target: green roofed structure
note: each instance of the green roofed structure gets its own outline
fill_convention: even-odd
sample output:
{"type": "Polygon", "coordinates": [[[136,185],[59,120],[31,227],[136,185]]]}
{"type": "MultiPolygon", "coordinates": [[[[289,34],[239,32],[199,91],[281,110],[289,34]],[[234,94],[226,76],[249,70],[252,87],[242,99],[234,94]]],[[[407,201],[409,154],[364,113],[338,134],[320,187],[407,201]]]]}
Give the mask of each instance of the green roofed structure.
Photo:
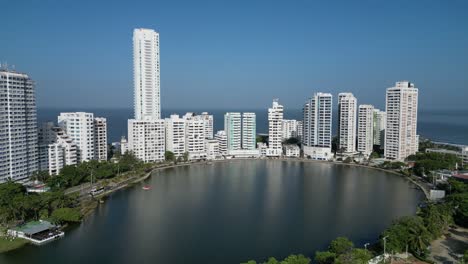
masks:
{"type": "Polygon", "coordinates": [[[37,221],[32,221],[9,230],[8,229],[8,234],[12,236],[23,238],[30,241],[34,244],[39,245],[55,240],[64,236],[64,232],[60,231],[59,227],[47,221],[43,220],[37,221]]]}

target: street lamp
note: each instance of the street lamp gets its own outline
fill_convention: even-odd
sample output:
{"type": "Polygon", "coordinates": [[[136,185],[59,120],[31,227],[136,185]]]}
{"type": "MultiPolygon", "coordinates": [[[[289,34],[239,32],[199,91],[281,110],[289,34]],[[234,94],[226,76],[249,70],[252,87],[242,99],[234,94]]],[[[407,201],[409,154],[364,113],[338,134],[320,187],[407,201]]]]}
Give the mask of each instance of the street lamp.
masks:
{"type": "Polygon", "coordinates": [[[365,243],[364,246],[367,251],[367,246],[371,245],[369,244],[371,243],[365,243]]]}
{"type": "Polygon", "coordinates": [[[384,238],[383,236],[384,244],[384,262],[386,259],[386,240],[388,237],[389,236],[385,236],[384,238]]]}

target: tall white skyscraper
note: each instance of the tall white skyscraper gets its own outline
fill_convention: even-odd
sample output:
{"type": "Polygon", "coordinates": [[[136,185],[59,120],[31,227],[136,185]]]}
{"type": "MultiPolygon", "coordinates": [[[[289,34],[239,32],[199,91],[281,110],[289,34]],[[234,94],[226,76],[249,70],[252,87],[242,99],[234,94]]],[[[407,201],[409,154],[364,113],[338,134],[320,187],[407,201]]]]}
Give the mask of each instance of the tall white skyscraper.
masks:
{"type": "Polygon", "coordinates": [[[132,151],[135,157],[145,162],[163,161],[165,158],[164,154],[165,152],[165,127],[164,120],[159,119],[151,120],[140,120],[130,119],[128,122],[128,150],[132,151]]]}
{"type": "Polygon", "coordinates": [[[272,105],[272,107],[268,109],[269,134],[268,143],[267,156],[278,157],[282,155],[282,132],[283,110],[283,106],[279,104],[278,99],[274,99],[272,105]]]}
{"type": "Polygon", "coordinates": [[[234,150],[240,150],[242,146],[241,144],[242,140],[241,135],[242,131],[241,124],[241,113],[235,112],[229,112],[224,115],[224,129],[227,139],[227,150],[228,152],[234,150]]]}
{"type": "Polygon", "coordinates": [[[319,160],[327,160],[332,158],[331,150],[332,132],[332,95],[328,93],[316,93],[312,98],[308,100],[304,106],[303,113],[304,118],[303,121],[303,140],[302,140],[304,156],[319,160]]]}
{"type": "Polygon", "coordinates": [[[358,142],[357,151],[367,156],[368,156],[372,153],[373,149],[373,125],[374,107],[371,105],[359,105],[358,116],[358,142]]]}
{"type": "Polygon", "coordinates": [[[380,149],[384,149],[384,142],[386,123],[386,112],[378,109],[374,109],[374,123],[373,127],[374,133],[373,131],[374,136],[374,140],[373,144],[376,145],[380,146],[380,149]]]}
{"type": "Polygon", "coordinates": [[[160,93],[160,54],[159,33],[151,29],[134,29],[133,36],[133,48],[134,70],[134,101],[135,119],[139,120],[148,119],[156,120],[161,118],[160,93]]]}
{"type": "Polygon", "coordinates": [[[385,158],[397,160],[403,160],[410,155],[415,154],[418,150],[419,138],[417,134],[418,97],[418,89],[414,87],[414,84],[407,81],[396,82],[395,87],[388,88],[386,94],[386,109],[387,117],[384,146],[385,144],[384,154],[385,158]]]}
{"type": "Polygon", "coordinates": [[[356,138],[357,100],[352,93],[339,93],[338,98],[338,137],[339,141],[338,148],[339,152],[352,153],[356,151],[356,138]]]}
{"type": "Polygon", "coordinates": [[[186,151],[185,140],[185,119],[178,117],[180,116],[175,114],[170,116],[170,118],[166,118],[165,120],[166,132],[165,130],[166,136],[166,150],[170,151],[174,153],[176,157],[182,157],[186,151]]]}
{"type": "Polygon", "coordinates": [[[38,170],[38,141],[37,126],[36,105],[34,87],[34,82],[30,79],[28,75],[0,68],[0,183],[9,180],[19,180],[29,177],[34,172],[38,170]]]}
{"type": "Polygon", "coordinates": [[[249,113],[247,112],[242,114],[242,149],[247,150],[255,150],[256,148],[256,114],[254,113],[249,113]]]}

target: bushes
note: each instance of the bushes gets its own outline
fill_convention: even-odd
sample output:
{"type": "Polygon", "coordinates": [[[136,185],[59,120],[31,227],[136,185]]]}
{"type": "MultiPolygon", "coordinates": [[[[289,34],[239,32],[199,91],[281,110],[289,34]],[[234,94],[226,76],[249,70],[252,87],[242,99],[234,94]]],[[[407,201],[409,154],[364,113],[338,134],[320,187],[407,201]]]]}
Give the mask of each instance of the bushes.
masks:
{"type": "MultiPolygon", "coordinates": [[[[279,261],[274,258],[269,258],[269,260],[268,261],[263,263],[264,264],[309,264],[311,260],[308,258],[302,255],[291,255],[281,261],[279,261]]],[[[252,260],[249,261],[242,264],[257,264],[257,262],[252,260]]]]}
{"type": "Polygon", "coordinates": [[[456,163],[461,164],[461,160],[456,156],[452,154],[436,153],[417,153],[419,154],[409,156],[407,160],[415,161],[415,164],[413,170],[416,175],[422,176],[429,173],[430,171],[444,169],[454,169],[456,163]]]}
{"type": "Polygon", "coordinates": [[[3,225],[20,221],[20,222],[32,220],[37,220],[40,218],[49,218],[56,209],[67,207],[75,207],[78,203],[76,199],[64,195],[63,192],[51,192],[39,194],[32,193],[28,194],[25,187],[18,183],[8,182],[0,185],[0,220],[3,225]]]}
{"type": "Polygon", "coordinates": [[[59,208],[52,213],[51,217],[54,222],[59,224],[64,223],[80,222],[82,217],[78,209],[74,208],[59,208]]]}
{"type": "Polygon", "coordinates": [[[139,170],[152,165],[141,162],[132,154],[128,152],[121,156],[118,163],[115,163],[107,161],[102,162],[96,161],[83,162],[77,165],[69,165],[62,168],[59,175],[48,178],[47,185],[53,190],[62,190],[87,182],[91,181],[91,176],[92,174],[93,180],[106,179],[114,177],[121,173],[127,172],[133,170],[139,170]]]}
{"type": "Polygon", "coordinates": [[[362,249],[354,248],[354,244],[348,238],[344,237],[339,237],[332,241],[329,247],[329,251],[317,252],[316,251],[315,258],[316,263],[321,264],[333,264],[331,263],[341,264],[352,263],[361,264],[367,263],[372,257],[371,253],[367,249],[362,249]]]}

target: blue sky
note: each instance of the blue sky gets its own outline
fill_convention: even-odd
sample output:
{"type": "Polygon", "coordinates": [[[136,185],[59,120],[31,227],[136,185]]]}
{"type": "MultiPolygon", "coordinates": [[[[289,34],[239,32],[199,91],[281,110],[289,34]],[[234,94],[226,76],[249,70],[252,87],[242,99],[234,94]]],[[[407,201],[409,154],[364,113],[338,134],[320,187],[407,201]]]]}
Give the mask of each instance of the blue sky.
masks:
{"type": "Polygon", "coordinates": [[[420,90],[420,107],[426,109],[468,108],[468,1],[459,0],[443,1],[385,1],[381,0],[357,1],[179,1],[46,1],[6,1],[1,4],[3,29],[0,40],[0,61],[15,65],[17,70],[27,72],[37,83],[37,102],[40,107],[81,107],[86,108],[133,107],[132,56],[132,28],[142,27],[153,28],[160,32],[161,44],[161,88],[163,108],[231,108],[264,108],[271,104],[271,98],[278,98],[288,108],[300,108],[306,99],[318,91],[337,93],[343,91],[353,92],[358,98],[359,103],[370,103],[382,108],[385,100],[385,89],[399,80],[412,80],[420,90]]]}

